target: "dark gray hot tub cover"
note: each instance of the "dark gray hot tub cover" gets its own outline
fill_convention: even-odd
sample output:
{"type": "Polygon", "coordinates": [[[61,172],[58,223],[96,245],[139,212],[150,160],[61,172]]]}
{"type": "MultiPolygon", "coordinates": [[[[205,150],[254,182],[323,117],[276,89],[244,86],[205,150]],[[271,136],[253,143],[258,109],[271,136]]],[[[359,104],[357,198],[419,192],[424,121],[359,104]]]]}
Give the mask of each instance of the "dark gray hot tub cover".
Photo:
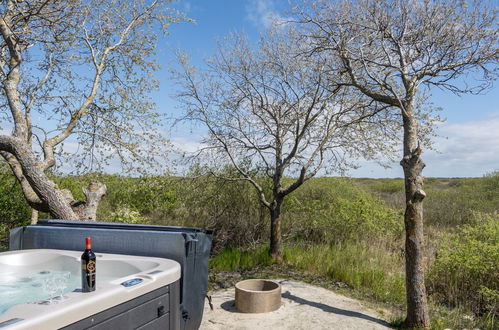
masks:
{"type": "Polygon", "coordinates": [[[127,224],[115,223],[92,222],[57,220],[41,220],[38,224],[13,229],[10,233],[9,250],[30,249],[51,249],[84,250],[84,238],[88,236],[92,237],[93,248],[94,252],[124,254],[168,258],[179,262],[182,268],[181,287],[181,328],[187,330],[198,329],[203,315],[204,301],[207,291],[208,269],[208,262],[212,240],[212,233],[198,228],[127,224]]]}

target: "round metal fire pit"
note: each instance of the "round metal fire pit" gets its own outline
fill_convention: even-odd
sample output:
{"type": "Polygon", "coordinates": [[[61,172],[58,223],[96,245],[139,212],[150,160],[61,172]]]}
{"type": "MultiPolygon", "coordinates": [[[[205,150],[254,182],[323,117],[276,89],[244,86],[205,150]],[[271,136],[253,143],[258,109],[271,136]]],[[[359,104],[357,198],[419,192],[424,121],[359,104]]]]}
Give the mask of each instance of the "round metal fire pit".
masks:
{"type": "Polygon", "coordinates": [[[235,287],[235,302],[236,308],[239,312],[248,313],[259,313],[270,312],[278,309],[281,304],[281,286],[277,283],[269,280],[257,279],[249,279],[237,283],[235,287]]]}

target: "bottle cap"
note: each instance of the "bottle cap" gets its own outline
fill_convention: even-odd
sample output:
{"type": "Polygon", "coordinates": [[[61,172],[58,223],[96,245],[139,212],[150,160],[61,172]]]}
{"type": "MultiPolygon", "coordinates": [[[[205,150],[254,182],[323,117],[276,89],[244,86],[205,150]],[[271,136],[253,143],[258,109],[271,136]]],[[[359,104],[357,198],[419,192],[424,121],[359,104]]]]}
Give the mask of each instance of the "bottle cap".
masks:
{"type": "Polygon", "coordinates": [[[86,245],[86,249],[91,249],[91,237],[86,237],[85,240],[86,245]]]}

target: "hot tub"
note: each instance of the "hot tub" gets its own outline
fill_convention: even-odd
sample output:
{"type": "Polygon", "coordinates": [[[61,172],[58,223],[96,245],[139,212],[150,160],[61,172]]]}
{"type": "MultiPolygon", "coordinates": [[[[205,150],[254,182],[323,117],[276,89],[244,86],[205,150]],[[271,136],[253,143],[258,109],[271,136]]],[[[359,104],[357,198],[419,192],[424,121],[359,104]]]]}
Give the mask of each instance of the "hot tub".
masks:
{"type": "Polygon", "coordinates": [[[77,329],[95,328],[120,329],[146,329],[151,328],[179,329],[179,291],[180,265],[175,261],[169,259],[97,253],[97,272],[96,291],[87,293],[81,293],[80,257],[83,251],[35,249],[0,253],[0,329],[54,329],[58,328],[77,329]]]}

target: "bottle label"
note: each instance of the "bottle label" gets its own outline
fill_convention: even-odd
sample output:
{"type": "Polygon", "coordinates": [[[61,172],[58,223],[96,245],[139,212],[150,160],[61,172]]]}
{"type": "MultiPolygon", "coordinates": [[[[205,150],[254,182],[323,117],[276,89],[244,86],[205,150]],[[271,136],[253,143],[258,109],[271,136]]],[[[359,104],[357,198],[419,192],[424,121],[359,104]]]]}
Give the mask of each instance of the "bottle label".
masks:
{"type": "Polygon", "coordinates": [[[91,273],[95,272],[96,268],[96,264],[95,261],[92,260],[88,262],[86,266],[86,270],[90,273],[91,273]]]}

